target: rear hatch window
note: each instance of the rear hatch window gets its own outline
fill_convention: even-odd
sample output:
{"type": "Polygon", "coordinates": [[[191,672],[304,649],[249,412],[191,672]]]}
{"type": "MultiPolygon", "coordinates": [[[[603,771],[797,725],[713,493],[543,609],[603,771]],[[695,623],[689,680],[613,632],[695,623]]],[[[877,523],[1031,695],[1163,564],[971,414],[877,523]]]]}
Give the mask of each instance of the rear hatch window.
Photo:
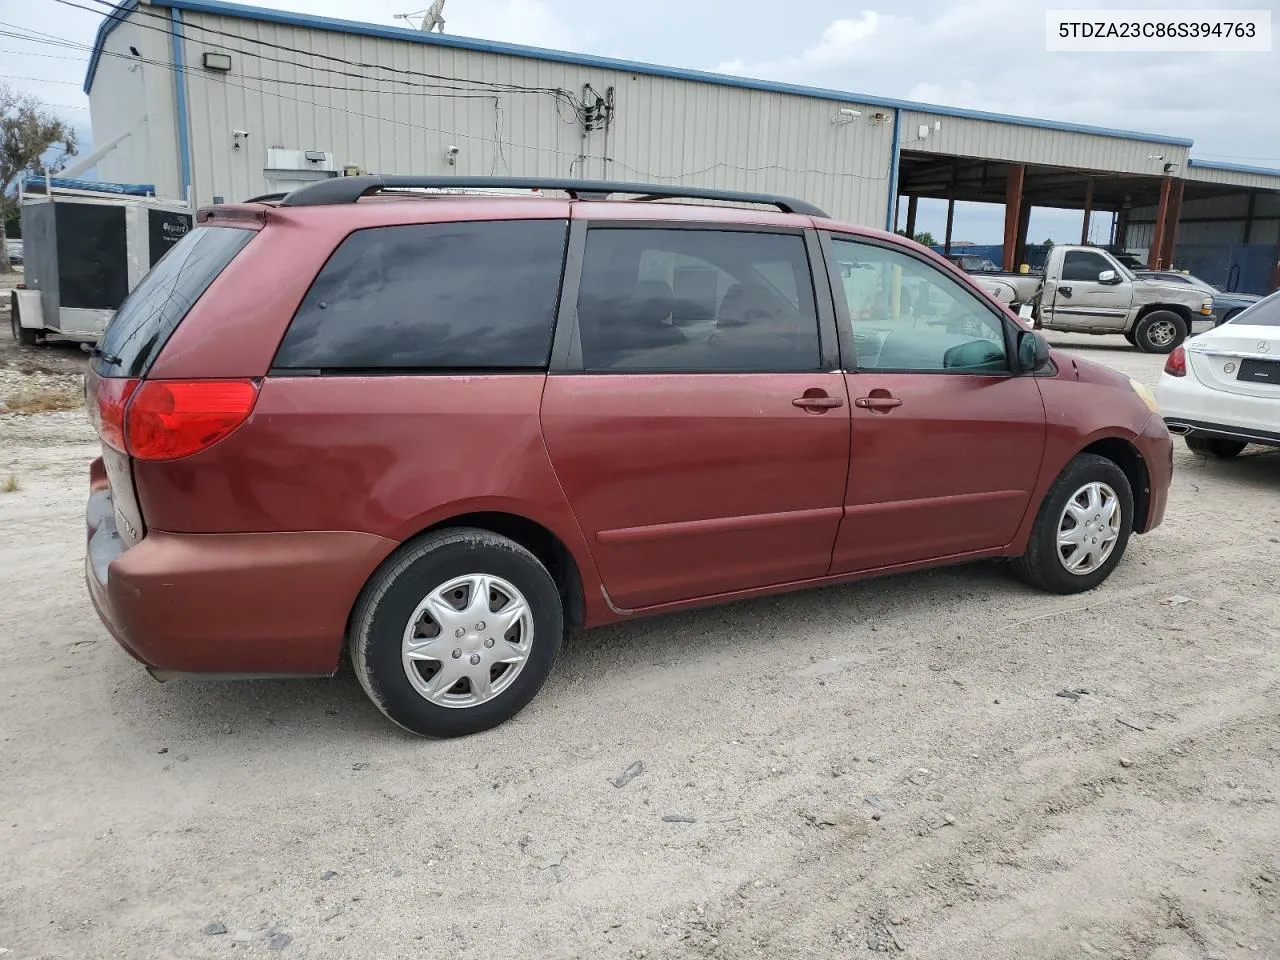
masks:
{"type": "Polygon", "coordinates": [[[104,377],[141,377],[145,375],[168,339],[191,308],[212,282],[255,235],[251,230],[223,227],[198,227],[187,234],[157,263],[130,294],[111,321],[99,345],[94,366],[95,372],[104,377]]]}
{"type": "Polygon", "coordinates": [[[116,528],[126,548],[141,539],[146,531],[136,494],[125,423],[130,401],[170,336],[211,283],[254,236],[256,231],[225,227],[199,227],[186,234],[146,275],[116,313],[99,344],[86,379],[87,411],[102,441],[103,462],[109,485],[116,528]]]}

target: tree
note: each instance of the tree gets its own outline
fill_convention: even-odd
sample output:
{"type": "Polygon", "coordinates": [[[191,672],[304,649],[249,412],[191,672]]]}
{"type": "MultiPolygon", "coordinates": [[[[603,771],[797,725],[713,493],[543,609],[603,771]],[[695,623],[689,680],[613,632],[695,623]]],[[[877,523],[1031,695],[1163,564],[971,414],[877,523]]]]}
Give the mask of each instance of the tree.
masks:
{"type": "Polygon", "coordinates": [[[10,270],[4,222],[16,206],[14,194],[17,183],[25,176],[47,169],[52,173],[61,170],[76,150],[76,137],[69,125],[48,111],[36,97],[20,93],[0,82],[0,273],[10,270]],[[59,151],[51,156],[46,156],[52,151],[59,151]]]}
{"type": "MultiPolygon", "coordinates": [[[[929,247],[935,246],[937,243],[931,232],[926,231],[916,233],[913,238],[916,242],[929,247]]],[[[896,231],[898,235],[906,237],[907,233],[903,228],[896,231]]]]}

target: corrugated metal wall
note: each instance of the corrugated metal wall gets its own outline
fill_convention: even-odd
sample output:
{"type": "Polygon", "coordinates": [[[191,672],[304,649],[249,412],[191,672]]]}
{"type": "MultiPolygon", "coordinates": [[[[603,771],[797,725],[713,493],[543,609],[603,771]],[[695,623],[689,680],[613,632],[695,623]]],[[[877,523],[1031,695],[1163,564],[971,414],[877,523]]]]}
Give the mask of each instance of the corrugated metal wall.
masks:
{"type": "Polygon", "coordinates": [[[1165,161],[1185,165],[1189,148],[1182,146],[982,120],[937,115],[925,112],[903,111],[901,149],[920,152],[1047,165],[1078,169],[1159,175],[1165,161]]]}
{"type": "Polygon", "coordinates": [[[184,16],[186,62],[198,66],[205,51],[229,52],[234,60],[230,75],[195,69],[188,78],[194,182],[199,203],[218,195],[240,199],[269,189],[263,173],[268,147],[329,151],[337,162],[381,173],[571,176],[693,184],[794,195],[816,203],[838,218],[882,226],[889,192],[892,122],[872,122],[873,107],[452,48],[186,12],[184,16]],[[419,86],[434,82],[422,74],[548,89],[561,88],[581,96],[586,82],[602,95],[613,86],[616,109],[611,127],[586,136],[571,109],[548,92],[481,93],[419,86]],[[365,70],[255,44],[255,40],[363,63],[390,65],[405,74],[365,70]],[[849,124],[832,123],[842,106],[863,111],[849,124]],[[231,133],[239,128],[250,135],[238,150],[231,133]],[[459,146],[456,165],[447,164],[448,146],[459,146]],[[234,34],[234,39],[202,31],[201,26],[234,34]]]}
{"type": "Polygon", "coordinates": [[[154,62],[171,63],[170,37],[130,18],[117,26],[108,36],[89,97],[94,145],[102,145],[133,127],[134,132],[96,164],[97,178],[105,181],[154,183],[160,196],[181,199],[181,191],[172,71],[154,62]],[[132,57],[130,46],[139,51],[140,58],[132,57]]]}
{"type": "Polygon", "coordinates": [[[1193,164],[1186,169],[1184,178],[1196,181],[1274,191],[1280,190],[1280,176],[1272,174],[1259,173],[1200,166],[1193,164]]]}
{"type": "MultiPolygon", "coordinates": [[[[1178,245],[1241,244],[1245,242],[1244,233],[1248,201],[1247,193],[1236,195],[1185,201],[1182,206],[1177,239],[1178,245]]],[[[1249,244],[1280,244],[1280,194],[1259,193],[1255,201],[1253,225],[1249,235],[1249,244]]],[[[1150,247],[1157,207],[1151,206],[1131,210],[1126,246],[1141,249],[1150,247]]]]}

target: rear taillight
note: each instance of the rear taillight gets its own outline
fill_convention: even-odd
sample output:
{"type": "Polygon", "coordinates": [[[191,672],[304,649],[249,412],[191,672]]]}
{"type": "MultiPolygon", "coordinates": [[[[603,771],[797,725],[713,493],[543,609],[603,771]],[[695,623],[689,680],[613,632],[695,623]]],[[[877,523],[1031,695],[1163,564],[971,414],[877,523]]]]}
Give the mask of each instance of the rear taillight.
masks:
{"type": "Polygon", "coordinates": [[[1186,376],[1186,364],[1185,351],[1183,345],[1177,345],[1169,355],[1164,368],[1164,373],[1177,377],[1182,377],[1186,376]]]}
{"type": "Polygon", "coordinates": [[[91,422],[104,443],[121,452],[126,452],[125,431],[125,412],[130,398],[141,381],[134,379],[101,378],[97,380],[87,406],[91,422]]]}
{"type": "Polygon", "coordinates": [[[145,460],[170,460],[186,457],[205,449],[223,439],[248,419],[256,403],[257,387],[251,380],[168,381],[147,379],[134,393],[128,404],[125,416],[125,433],[128,453],[135,458],[145,460]]]}

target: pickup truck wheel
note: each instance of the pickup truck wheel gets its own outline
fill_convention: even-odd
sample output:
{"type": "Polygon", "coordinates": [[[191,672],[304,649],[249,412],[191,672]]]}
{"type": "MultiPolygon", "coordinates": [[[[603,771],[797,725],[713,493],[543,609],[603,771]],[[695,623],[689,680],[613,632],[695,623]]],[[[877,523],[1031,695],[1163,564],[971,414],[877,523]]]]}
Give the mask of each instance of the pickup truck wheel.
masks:
{"type": "Polygon", "coordinates": [[[1234,440],[1229,438],[1193,436],[1187,436],[1185,440],[1188,447],[1192,452],[1199,455],[1216,457],[1222,459],[1229,459],[1239,455],[1247,445],[1245,441],[1234,440]]]}
{"type": "Polygon", "coordinates": [[[362,688],[383,714],[409,732],[428,737],[455,737],[495,727],[518,713],[536,694],[551,672],[565,638],[561,596],[550,573],[534,555],[512,540],[482,529],[451,527],[410,542],[393,554],[369,580],[354,610],[349,631],[350,658],[362,688]]]}
{"type": "Polygon", "coordinates": [[[1025,582],[1054,593],[1069,594],[1090,590],[1107,579],[1123,556],[1131,532],[1134,508],[1131,488],[1124,472],[1111,460],[1092,454],[1080,454],[1067,465],[1047,493],[1039,509],[1025,553],[1013,561],[1014,570],[1025,582]]]}
{"type": "Polygon", "coordinates": [[[1145,353],[1168,354],[1187,337],[1187,323],[1175,312],[1164,310],[1151,311],[1139,321],[1133,329],[1135,345],[1145,353]]]}

